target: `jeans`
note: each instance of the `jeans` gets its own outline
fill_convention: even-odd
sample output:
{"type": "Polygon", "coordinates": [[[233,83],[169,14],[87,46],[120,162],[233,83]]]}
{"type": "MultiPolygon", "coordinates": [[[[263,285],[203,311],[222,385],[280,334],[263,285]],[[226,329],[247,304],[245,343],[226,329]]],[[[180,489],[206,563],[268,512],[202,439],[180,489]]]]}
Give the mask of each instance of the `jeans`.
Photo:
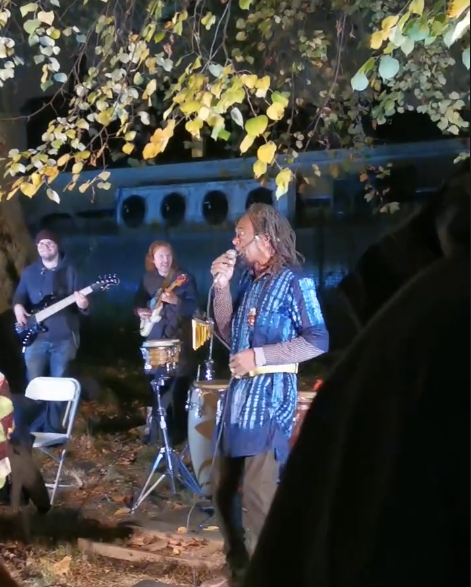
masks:
{"type": "MultiPolygon", "coordinates": [[[[55,377],[67,377],[69,365],[76,357],[79,341],[77,335],[72,335],[70,339],[54,342],[38,339],[29,347],[25,351],[25,360],[28,383],[38,377],[48,376],[55,377]]],[[[19,420],[21,427],[26,426],[33,432],[63,432],[62,422],[66,407],[65,402],[34,402],[26,397],[20,405],[15,405],[15,421],[19,420]]]]}
{"type": "Polygon", "coordinates": [[[26,365],[28,382],[37,377],[45,376],[49,374],[52,377],[65,377],[70,362],[75,359],[78,347],[78,337],[73,335],[69,339],[58,342],[51,342],[44,340],[38,339],[30,346],[25,351],[25,361],[26,365]]]}

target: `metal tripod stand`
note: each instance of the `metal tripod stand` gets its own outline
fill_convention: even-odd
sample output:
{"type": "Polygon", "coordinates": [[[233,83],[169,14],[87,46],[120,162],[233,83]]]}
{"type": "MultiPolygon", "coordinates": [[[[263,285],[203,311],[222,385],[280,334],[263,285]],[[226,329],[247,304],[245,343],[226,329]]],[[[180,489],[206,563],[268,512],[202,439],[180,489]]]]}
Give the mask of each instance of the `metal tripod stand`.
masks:
{"type": "Polygon", "coordinates": [[[162,368],[156,372],[153,380],[151,384],[154,394],[154,402],[152,420],[158,419],[158,424],[160,428],[163,445],[156,457],[150,471],[146,481],[137,498],[134,502],[131,508],[131,513],[134,513],[147,496],[157,488],[164,480],[168,480],[173,495],[177,494],[176,485],[176,480],[198,495],[202,495],[198,484],[182,460],[170,444],[167,427],[166,418],[166,410],[162,407],[161,396],[161,391],[170,377],[167,368],[162,368]],[[166,464],[166,472],[161,475],[156,481],[152,483],[153,478],[158,468],[164,460],[166,464]]]}

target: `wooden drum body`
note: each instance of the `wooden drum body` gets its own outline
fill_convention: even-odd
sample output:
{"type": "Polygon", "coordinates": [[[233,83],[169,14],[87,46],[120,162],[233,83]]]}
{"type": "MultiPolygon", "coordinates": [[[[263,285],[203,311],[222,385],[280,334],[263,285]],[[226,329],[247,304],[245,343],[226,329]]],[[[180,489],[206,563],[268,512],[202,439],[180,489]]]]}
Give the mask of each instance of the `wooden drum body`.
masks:
{"type": "Polygon", "coordinates": [[[213,439],[219,402],[226,390],[229,382],[225,380],[215,380],[213,381],[203,381],[195,382],[189,391],[189,399],[187,403],[188,415],[188,435],[190,454],[195,475],[203,494],[209,497],[212,495],[211,470],[214,454],[214,448],[213,439]]]}
{"type": "Polygon", "coordinates": [[[308,392],[310,391],[298,391],[297,405],[296,412],[294,420],[294,426],[293,431],[291,436],[290,445],[292,449],[297,440],[305,417],[313,402],[317,393],[316,391],[308,392]]]}
{"type": "Polygon", "coordinates": [[[142,344],[141,351],[145,364],[145,371],[154,372],[161,368],[165,368],[169,371],[175,371],[179,361],[181,348],[180,341],[175,339],[176,340],[163,340],[147,341],[142,344]]]}

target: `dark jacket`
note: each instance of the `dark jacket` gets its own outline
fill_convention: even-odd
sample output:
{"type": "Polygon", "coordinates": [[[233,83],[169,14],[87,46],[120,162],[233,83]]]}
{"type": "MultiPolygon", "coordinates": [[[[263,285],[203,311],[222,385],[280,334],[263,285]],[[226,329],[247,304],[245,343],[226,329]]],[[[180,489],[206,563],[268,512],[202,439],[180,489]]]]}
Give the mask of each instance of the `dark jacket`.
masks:
{"type": "MultiPolygon", "coordinates": [[[[20,303],[28,311],[31,306],[40,303],[45,296],[52,295],[58,299],[62,299],[81,289],[81,285],[77,271],[70,263],[65,255],[62,255],[56,268],[48,270],[39,259],[24,270],[13,298],[13,306],[20,303]]],[[[59,342],[79,335],[79,318],[81,313],[85,313],[89,311],[81,312],[75,303],[74,303],[44,321],[44,325],[49,330],[39,335],[38,340],[44,340],[52,342],[59,342]]]]}
{"type": "Polygon", "coordinates": [[[274,587],[290,585],[298,587],[469,587],[470,518],[469,480],[470,372],[470,263],[468,254],[437,261],[410,282],[374,317],[324,383],[305,420],[298,440],[290,457],[251,564],[245,587],[274,587]],[[283,560],[282,564],[273,566],[273,560],[283,560]]]}

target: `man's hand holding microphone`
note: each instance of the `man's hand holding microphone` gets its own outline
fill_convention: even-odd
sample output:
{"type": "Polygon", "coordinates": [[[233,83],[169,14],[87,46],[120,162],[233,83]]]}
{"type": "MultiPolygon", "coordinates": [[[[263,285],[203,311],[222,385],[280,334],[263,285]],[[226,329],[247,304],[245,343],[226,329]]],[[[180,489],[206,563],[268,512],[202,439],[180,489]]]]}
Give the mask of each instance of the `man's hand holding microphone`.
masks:
{"type": "Polygon", "coordinates": [[[214,260],[211,267],[211,273],[214,279],[214,285],[216,289],[223,289],[229,286],[229,283],[233,276],[235,266],[237,258],[237,254],[234,249],[230,249],[225,253],[214,260]]]}

